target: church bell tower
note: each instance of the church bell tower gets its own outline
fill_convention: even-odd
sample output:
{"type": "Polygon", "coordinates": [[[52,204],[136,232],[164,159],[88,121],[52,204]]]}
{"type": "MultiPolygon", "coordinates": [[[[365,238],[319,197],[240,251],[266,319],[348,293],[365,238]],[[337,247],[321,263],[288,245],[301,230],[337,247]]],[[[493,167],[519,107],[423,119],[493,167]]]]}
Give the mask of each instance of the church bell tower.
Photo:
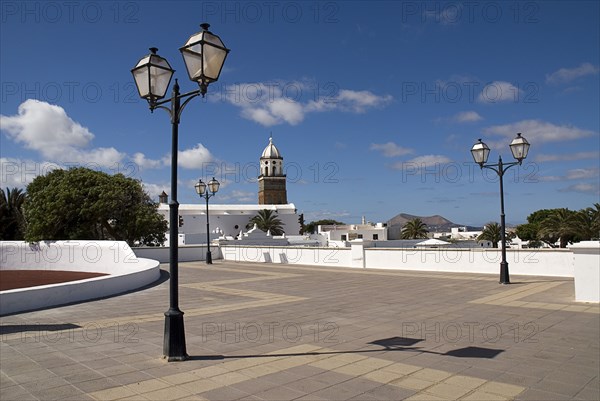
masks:
{"type": "Polygon", "coordinates": [[[259,190],[258,196],[260,205],[271,204],[287,204],[286,177],[283,171],[283,158],[277,148],[273,143],[272,137],[270,137],[268,145],[264,150],[260,159],[260,170],[258,178],[259,190]]]}

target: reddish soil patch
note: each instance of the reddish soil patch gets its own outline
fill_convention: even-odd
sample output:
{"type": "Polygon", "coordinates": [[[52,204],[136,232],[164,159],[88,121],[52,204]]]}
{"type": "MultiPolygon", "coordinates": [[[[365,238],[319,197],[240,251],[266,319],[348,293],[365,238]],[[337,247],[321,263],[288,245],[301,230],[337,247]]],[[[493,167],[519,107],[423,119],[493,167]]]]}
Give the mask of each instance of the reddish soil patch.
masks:
{"type": "Polygon", "coordinates": [[[74,281],[103,276],[108,275],[101,273],[80,272],[70,271],[59,271],[37,270],[0,270],[0,291],[30,287],[74,281]]]}

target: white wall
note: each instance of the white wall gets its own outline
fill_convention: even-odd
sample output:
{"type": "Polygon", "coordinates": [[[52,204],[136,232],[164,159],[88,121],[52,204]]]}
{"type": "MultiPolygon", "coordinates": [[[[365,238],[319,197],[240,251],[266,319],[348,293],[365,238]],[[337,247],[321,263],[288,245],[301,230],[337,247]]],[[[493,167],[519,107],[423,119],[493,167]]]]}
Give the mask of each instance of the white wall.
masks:
{"type": "MultiPolygon", "coordinates": [[[[365,262],[367,267],[372,268],[451,272],[478,273],[498,274],[501,260],[501,250],[494,248],[467,248],[401,249],[365,248],[365,262]]],[[[510,274],[569,277],[573,277],[573,254],[568,250],[539,250],[533,249],[515,250],[507,249],[507,259],[510,274]]]]}
{"type": "MultiPolygon", "coordinates": [[[[206,244],[200,245],[185,245],[179,246],[178,255],[179,262],[202,261],[206,260],[206,244]]],[[[157,260],[161,263],[168,263],[170,256],[170,247],[135,247],[133,250],[137,257],[157,260]]],[[[211,251],[212,259],[220,259],[220,251],[219,247],[215,245],[211,245],[211,251]]]]}
{"type": "Polygon", "coordinates": [[[221,247],[221,255],[223,259],[228,261],[249,262],[275,263],[332,266],[351,266],[351,256],[348,248],[331,248],[309,247],[292,247],[288,246],[282,247],[268,247],[228,245],[221,247]]]}
{"type": "Polygon", "coordinates": [[[29,243],[22,241],[0,241],[0,269],[16,269],[81,271],[111,274],[121,274],[132,270],[141,263],[127,243],[120,241],[43,241],[36,243],[29,243]]]}
{"type": "Polygon", "coordinates": [[[573,250],[575,263],[575,275],[574,279],[575,285],[575,301],[600,303],[600,241],[583,241],[572,245],[568,247],[573,250]]]}
{"type": "MultiPolygon", "coordinates": [[[[499,274],[500,249],[468,249],[442,248],[430,249],[364,248],[358,242],[350,248],[267,247],[249,246],[221,246],[222,259],[233,261],[299,264],[348,267],[409,270],[499,274]]],[[[574,276],[573,253],[569,250],[542,250],[526,249],[524,250],[507,250],[507,258],[510,274],[570,277],[574,276]]]]}
{"type": "Polygon", "coordinates": [[[0,270],[59,270],[104,273],[110,275],[71,282],[19,289],[0,291],[0,315],[10,314],[109,296],[142,287],[159,279],[160,275],[159,262],[155,260],[138,258],[125,242],[111,241],[53,241],[31,244],[21,241],[0,241],[0,270]]]}

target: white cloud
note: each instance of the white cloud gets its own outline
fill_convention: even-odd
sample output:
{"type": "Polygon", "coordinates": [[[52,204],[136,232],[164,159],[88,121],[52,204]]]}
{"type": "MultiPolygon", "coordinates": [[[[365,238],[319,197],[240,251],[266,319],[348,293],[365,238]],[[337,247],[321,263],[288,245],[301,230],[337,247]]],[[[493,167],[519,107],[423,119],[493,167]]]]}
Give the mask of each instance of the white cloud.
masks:
{"type": "Polygon", "coordinates": [[[517,102],[520,98],[522,94],[522,91],[511,83],[504,81],[494,81],[483,88],[477,99],[479,102],[486,103],[511,102],[509,101],[517,102]]]}
{"type": "Polygon", "coordinates": [[[400,156],[413,153],[414,151],[413,149],[401,147],[393,142],[389,142],[381,144],[376,144],[374,143],[370,145],[370,150],[381,151],[385,157],[393,157],[400,156]]]}
{"type": "Polygon", "coordinates": [[[599,170],[598,168],[594,168],[584,169],[580,168],[578,169],[574,169],[568,170],[566,177],[569,180],[574,180],[591,178],[595,178],[599,176],[599,170]]]}
{"type": "Polygon", "coordinates": [[[44,162],[41,163],[30,160],[25,160],[13,158],[0,158],[0,187],[5,188],[7,187],[12,188],[24,188],[38,176],[40,175],[44,175],[55,169],[61,169],[62,167],[54,163],[44,162]]]}
{"type": "Polygon", "coordinates": [[[228,88],[224,91],[226,101],[240,108],[242,117],[258,123],[264,126],[271,126],[281,124],[297,125],[303,121],[308,113],[338,111],[357,113],[363,113],[370,109],[384,106],[393,100],[391,95],[380,96],[368,91],[357,91],[335,88],[327,92],[326,96],[320,97],[316,100],[303,100],[303,95],[315,95],[314,86],[303,82],[292,82],[286,83],[276,82],[274,83],[253,83],[239,84],[228,88]]]}
{"type": "Polygon", "coordinates": [[[170,184],[156,184],[144,182],[142,182],[142,186],[145,192],[150,196],[153,201],[158,202],[158,196],[164,191],[169,194],[170,184]]]}
{"type": "Polygon", "coordinates": [[[570,141],[587,137],[598,135],[598,133],[568,125],[556,125],[548,122],[537,120],[525,120],[514,123],[494,126],[484,128],[483,132],[488,135],[503,136],[503,141],[489,142],[488,145],[495,148],[505,148],[519,131],[528,141],[533,147],[542,143],[551,142],[570,141]]]}
{"type": "Polygon", "coordinates": [[[568,170],[564,176],[544,176],[540,177],[540,181],[552,182],[559,181],[578,180],[596,178],[600,176],[600,169],[596,168],[589,168],[587,169],[580,168],[576,169],[572,169],[568,170]]]}
{"type": "Polygon", "coordinates": [[[403,170],[408,168],[413,169],[422,169],[437,165],[450,163],[452,160],[445,156],[441,155],[421,155],[423,156],[418,156],[410,160],[396,163],[392,165],[393,169],[403,170]]]}
{"type": "Polygon", "coordinates": [[[11,139],[40,154],[45,158],[60,163],[81,163],[86,164],[91,163],[103,167],[113,166],[120,162],[126,155],[113,148],[101,148],[87,149],[94,137],[89,130],[71,119],[62,107],[33,99],[28,99],[19,106],[17,115],[9,116],[0,115],[0,128],[11,139]]]}
{"type": "Polygon", "coordinates": [[[257,195],[255,192],[251,192],[238,190],[232,190],[229,194],[225,194],[220,196],[220,200],[230,200],[236,202],[250,203],[251,202],[257,202],[257,195]]]}
{"type": "Polygon", "coordinates": [[[542,154],[536,155],[535,160],[537,162],[562,161],[569,161],[589,159],[600,159],[600,152],[594,151],[589,152],[580,152],[569,154],[542,154]]]}
{"type": "MultiPolygon", "coordinates": [[[[184,150],[178,152],[178,165],[183,168],[190,169],[198,169],[202,168],[205,163],[211,162],[215,160],[209,150],[201,144],[199,143],[193,148],[184,150]]],[[[163,161],[166,165],[171,166],[170,154],[164,157],[163,161]]]]}
{"type": "Polygon", "coordinates": [[[600,194],[600,185],[597,183],[578,183],[565,188],[559,190],[559,192],[574,192],[592,194],[596,195],[600,194]]]}
{"type": "Polygon", "coordinates": [[[339,221],[343,221],[343,219],[352,215],[347,211],[340,211],[318,210],[310,210],[308,211],[303,211],[305,222],[318,221],[316,220],[330,219],[339,221]]]}
{"type": "Polygon", "coordinates": [[[149,159],[142,153],[139,152],[134,154],[131,158],[134,163],[141,169],[155,169],[160,168],[164,166],[163,160],[157,160],[149,159]]]}
{"type": "Polygon", "coordinates": [[[271,126],[276,125],[282,122],[272,115],[267,109],[255,108],[248,107],[243,109],[241,113],[242,117],[247,119],[258,123],[264,126],[271,126]]]}
{"type": "Polygon", "coordinates": [[[465,111],[457,114],[453,117],[454,121],[461,123],[476,122],[484,119],[483,118],[483,117],[476,112],[474,111],[465,111]]]}
{"type": "Polygon", "coordinates": [[[378,96],[369,91],[355,91],[343,89],[339,91],[339,96],[329,103],[336,104],[336,107],[344,111],[351,111],[357,113],[364,113],[370,108],[374,108],[384,106],[390,103],[393,99],[392,95],[378,96]]]}
{"type": "Polygon", "coordinates": [[[567,83],[581,77],[598,74],[600,69],[588,62],[586,62],[577,67],[571,68],[562,68],[550,74],[546,74],[546,82],[550,84],[558,84],[567,83]]]}

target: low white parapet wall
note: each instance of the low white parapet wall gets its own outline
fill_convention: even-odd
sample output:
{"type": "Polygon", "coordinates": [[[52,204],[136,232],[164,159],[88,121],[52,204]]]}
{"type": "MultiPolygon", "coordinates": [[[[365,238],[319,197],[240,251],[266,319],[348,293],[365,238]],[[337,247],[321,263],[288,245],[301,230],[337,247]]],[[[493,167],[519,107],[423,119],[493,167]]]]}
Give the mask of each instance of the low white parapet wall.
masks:
{"type": "Polygon", "coordinates": [[[579,243],[574,244],[568,247],[573,251],[575,269],[574,273],[575,291],[575,297],[576,301],[585,302],[591,302],[600,303],[600,241],[584,241],[579,243]]]}
{"type": "MultiPolygon", "coordinates": [[[[179,262],[203,261],[206,260],[206,244],[200,245],[180,245],[178,251],[178,258],[179,262]]],[[[134,247],[133,250],[136,256],[146,258],[157,260],[161,263],[168,263],[170,260],[170,247],[134,247]]],[[[210,245],[212,260],[220,259],[220,248],[216,245],[210,245]]]]}
{"type": "MultiPolygon", "coordinates": [[[[365,248],[365,267],[384,269],[402,269],[428,271],[493,274],[499,274],[499,267],[501,260],[501,250],[494,248],[445,248],[405,249],[365,248]]],[[[563,249],[544,250],[530,249],[507,249],[507,259],[510,274],[565,277],[573,277],[573,255],[571,251],[563,249]]]]}
{"type": "Polygon", "coordinates": [[[109,274],[104,276],[70,282],[3,291],[0,291],[0,315],[10,314],[104,297],[140,288],[159,279],[160,275],[159,262],[155,260],[139,258],[125,242],[115,241],[46,241],[32,244],[21,241],[0,241],[0,270],[41,270],[74,271],[109,274]]]}
{"type": "MultiPolygon", "coordinates": [[[[297,264],[339,267],[368,268],[426,271],[499,274],[499,266],[501,259],[501,250],[493,248],[482,249],[436,248],[427,249],[411,248],[368,248],[368,243],[351,243],[351,248],[274,247],[246,246],[227,245],[220,248],[223,260],[248,262],[297,264]]],[[[574,277],[573,252],[568,249],[539,250],[533,249],[514,250],[508,249],[507,254],[510,274],[567,277],[574,277]]]]}
{"type": "Polygon", "coordinates": [[[352,260],[349,248],[308,247],[274,246],[264,247],[266,246],[234,245],[221,246],[221,257],[227,261],[274,263],[311,265],[330,266],[340,266],[351,267],[352,260]]]}

